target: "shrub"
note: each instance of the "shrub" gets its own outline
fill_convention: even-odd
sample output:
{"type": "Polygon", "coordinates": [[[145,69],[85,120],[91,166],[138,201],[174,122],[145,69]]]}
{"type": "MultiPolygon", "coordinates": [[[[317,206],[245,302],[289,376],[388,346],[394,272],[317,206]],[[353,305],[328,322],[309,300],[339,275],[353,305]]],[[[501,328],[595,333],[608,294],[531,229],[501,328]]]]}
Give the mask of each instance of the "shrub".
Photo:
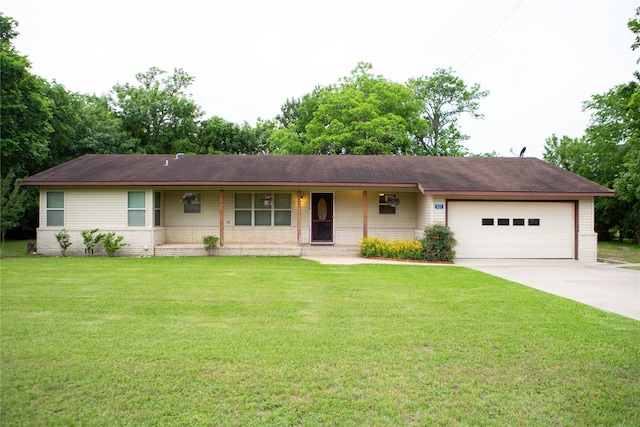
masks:
{"type": "Polygon", "coordinates": [[[61,249],[62,256],[66,256],[66,251],[71,244],[69,235],[63,227],[60,232],[55,235],[61,249]]]}
{"type": "Polygon", "coordinates": [[[203,238],[203,242],[205,249],[210,255],[212,252],[212,250],[216,248],[219,240],[219,237],[215,236],[204,236],[203,238]]]}
{"type": "Polygon", "coordinates": [[[98,228],[90,230],[85,230],[81,231],[81,235],[82,235],[85,247],[85,254],[92,254],[95,247],[102,239],[105,235],[100,233],[96,235],[94,234],[98,232],[98,228]]]}
{"type": "Polygon", "coordinates": [[[120,235],[115,237],[115,232],[110,232],[102,236],[102,240],[103,246],[105,250],[109,256],[114,256],[115,252],[119,249],[123,247],[128,245],[127,243],[121,242],[124,237],[120,235]]]}
{"type": "Polygon", "coordinates": [[[454,248],[457,242],[454,238],[454,234],[449,227],[442,225],[435,225],[426,228],[423,237],[420,241],[423,247],[423,258],[429,261],[452,261],[455,257],[455,252],[454,248]]]}
{"type": "Polygon", "coordinates": [[[413,240],[397,239],[392,241],[377,238],[365,238],[361,239],[359,245],[361,255],[365,257],[376,257],[400,259],[406,259],[417,260],[422,259],[422,245],[419,241],[413,240]]]}

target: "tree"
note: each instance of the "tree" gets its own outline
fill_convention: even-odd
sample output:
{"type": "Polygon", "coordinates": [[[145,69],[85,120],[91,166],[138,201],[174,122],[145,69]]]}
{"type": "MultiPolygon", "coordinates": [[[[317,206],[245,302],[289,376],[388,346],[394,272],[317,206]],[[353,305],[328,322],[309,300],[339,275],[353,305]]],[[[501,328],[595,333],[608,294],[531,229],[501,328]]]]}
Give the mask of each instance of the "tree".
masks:
{"type": "Polygon", "coordinates": [[[115,114],[110,108],[109,103],[109,99],[103,96],[87,95],[81,95],[82,113],[82,131],[77,136],[75,151],[77,156],[90,153],[101,154],[116,154],[143,153],[144,151],[140,146],[140,141],[129,134],[123,127],[122,119],[115,114]]]}
{"type": "Polygon", "coordinates": [[[490,92],[481,90],[480,86],[476,84],[468,88],[464,81],[454,75],[452,70],[438,69],[432,75],[409,79],[408,85],[413,91],[416,98],[422,102],[422,108],[420,114],[422,120],[421,124],[413,135],[415,143],[415,154],[438,155],[462,155],[467,152],[460,142],[467,140],[468,136],[461,133],[458,127],[458,118],[463,114],[468,114],[477,119],[483,118],[482,114],[478,113],[479,101],[487,96],[490,92]]]}
{"type": "Polygon", "coordinates": [[[198,120],[202,115],[201,109],[191,98],[187,91],[194,78],[181,69],[175,68],[173,74],[163,78],[166,72],[153,66],[146,73],[137,73],[136,78],[139,85],[117,84],[112,89],[111,106],[123,123],[123,128],[134,138],[139,139],[141,151],[148,153],[171,153],[184,146],[189,146],[196,141],[198,120]]]}
{"type": "Polygon", "coordinates": [[[555,135],[546,141],[544,157],[545,160],[592,180],[616,191],[615,198],[597,198],[595,206],[596,216],[596,229],[601,239],[608,239],[611,230],[618,230],[621,238],[632,233],[637,241],[640,225],[640,194],[637,190],[640,178],[640,165],[638,151],[638,142],[640,138],[640,85],[635,81],[615,87],[604,94],[593,96],[583,107],[592,112],[590,124],[582,138],[573,139],[565,136],[559,140],[555,135]]]}
{"type": "MultiPolygon", "coordinates": [[[[18,34],[15,28],[19,25],[11,18],[0,15],[0,66],[1,70],[0,77],[0,150],[3,164],[12,166],[14,173],[18,176],[23,176],[40,171],[49,153],[49,137],[52,130],[51,121],[52,117],[51,102],[46,93],[46,81],[30,73],[31,65],[27,58],[16,52],[11,42],[18,34]]],[[[1,175],[6,176],[7,171],[3,171],[1,175]]]]}
{"type": "Polygon", "coordinates": [[[338,84],[316,89],[310,94],[299,100],[288,101],[278,119],[281,127],[275,130],[270,138],[270,152],[296,154],[404,154],[409,150],[410,144],[409,136],[413,119],[417,115],[418,107],[411,92],[406,86],[386,80],[384,77],[371,74],[372,65],[367,63],[359,63],[350,75],[339,80],[338,84]]]}
{"type": "Polygon", "coordinates": [[[245,122],[241,125],[226,121],[220,117],[215,116],[202,122],[199,128],[198,145],[198,152],[204,154],[259,154],[265,152],[266,148],[266,142],[263,137],[264,132],[274,125],[259,121],[255,128],[245,122]]]}
{"type": "Polygon", "coordinates": [[[25,212],[26,192],[20,188],[19,183],[15,178],[15,175],[11,169],[0,183],[0,199],[1,203],[0,210],[0,222],[1,244],[3,249],[7,231],[18,226],[25,212]]]}

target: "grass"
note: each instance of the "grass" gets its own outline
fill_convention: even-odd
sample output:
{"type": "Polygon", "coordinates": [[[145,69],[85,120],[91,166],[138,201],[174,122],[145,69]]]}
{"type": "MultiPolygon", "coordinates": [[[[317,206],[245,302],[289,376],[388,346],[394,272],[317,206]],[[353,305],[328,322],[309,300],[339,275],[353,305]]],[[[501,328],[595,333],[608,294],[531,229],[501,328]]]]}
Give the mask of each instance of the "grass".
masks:
{"type": "Polygon", "coordinates": [[[5,243],[0,252],[0,256],[3,258],[12,257],[29,257],[33,255],[27,253],[27,248],[28,240],[6,240],[5,243]]]}
{"type": "MultiPolygon", "coordinates": [[[[640,264],[640,245],[626,242],[621,242],[612,241],[608,242],[598,242],[598,258],[627,263],[636,264],[640,264]]],[[[640,271],[640,267],[636,266],[624,267],[640,271]]]]}
{"type": "Polygon", "coordinates": [[[2,425],[410,425],[640,425],[640,322],[612,314],[461,267],[388,265],[330,266],[293,258],[119,258],[97,257],[53,258],[4,258],[1,265],[2,425]]]}

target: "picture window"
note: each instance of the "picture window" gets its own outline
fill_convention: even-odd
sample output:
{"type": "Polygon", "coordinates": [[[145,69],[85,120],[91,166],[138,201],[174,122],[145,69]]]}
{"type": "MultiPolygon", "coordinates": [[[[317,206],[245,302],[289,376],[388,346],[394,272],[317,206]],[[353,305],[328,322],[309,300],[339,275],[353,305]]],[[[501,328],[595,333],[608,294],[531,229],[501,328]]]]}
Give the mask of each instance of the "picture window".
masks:
{"type": "Polygon", "coordinates": [[[256,226],[290,226],[291,222],[292,198],[291,193],[235,193],[235,200],[234,212],[235,220],[235,225],[256,226]],[[266,199],[265,196],[271,196],[266,199]]]}

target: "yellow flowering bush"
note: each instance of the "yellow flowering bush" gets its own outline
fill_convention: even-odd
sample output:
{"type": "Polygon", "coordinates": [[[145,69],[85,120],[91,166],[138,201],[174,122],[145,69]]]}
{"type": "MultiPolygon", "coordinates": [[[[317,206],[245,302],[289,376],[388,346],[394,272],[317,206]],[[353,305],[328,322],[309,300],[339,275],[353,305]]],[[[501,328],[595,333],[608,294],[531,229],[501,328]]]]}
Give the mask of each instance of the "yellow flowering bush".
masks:
{"type": "Polygon", "coordinates": [[[423,249],[421,242],[414,240],[401,239],[391,240],[382,239],[378,237],[367,237],[360,240],[359,244],[360,250],[360,254],[365,257],[376,257],[402,259],[418,260],[422,259],[423,249]]]}

